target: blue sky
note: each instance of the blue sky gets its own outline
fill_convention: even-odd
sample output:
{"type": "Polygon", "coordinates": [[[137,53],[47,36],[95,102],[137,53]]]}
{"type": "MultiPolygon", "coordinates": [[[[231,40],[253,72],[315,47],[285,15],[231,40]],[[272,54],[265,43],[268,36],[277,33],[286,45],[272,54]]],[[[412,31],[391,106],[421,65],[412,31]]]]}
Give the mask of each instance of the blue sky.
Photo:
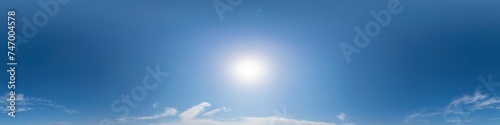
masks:
{"type": "MultiPolygon", "coordinates": [[[[7,87],[0,89],[2,93],[0,123],[23,125],[102,125],[108,123],[128,125],[349,125],[494,125],[500,123],[500,29],[500,2],[489,0],[445,0],[441,1],[423,0],[385,0],[379,1],[357,0],[270,0],[228,0],[185,0],[181,1],[167,0],[106,0],[48,0],[26,1],[1,1],[2,13],[12,9],[16,10],[17,54],[18,66],[16,77],[17,112],[15,119],[7,115],[7,87]],[[243,81],[234,77],[233,66],[239,58],[255,57],[265,68],[258,81],[243,81]],[[391,16],[384,26],[372,13],[388,12],[391,16]],[[356,31],[357,26],[370,39],[368,44],[356,31]],[[214,3],[229,10],[219,15],[214,3]],[[43,5],[58,5],[49,7],[49,13],[43,5]],[[373,27],[365,28],[368,24],[378,25],[373,27]]],[[[7,70],[7,66],[0,66],[1,70],[7,70]]],[[[1,20],[0,24],[6,24],[7,20],[1,20]]],[[[0,51],[7,51],[5,45],[0,51]]],[[[0,37],[8,37],[4,32],[0,37]]],[[[6,71],[1,76],[9,76],[6,71]]]]}

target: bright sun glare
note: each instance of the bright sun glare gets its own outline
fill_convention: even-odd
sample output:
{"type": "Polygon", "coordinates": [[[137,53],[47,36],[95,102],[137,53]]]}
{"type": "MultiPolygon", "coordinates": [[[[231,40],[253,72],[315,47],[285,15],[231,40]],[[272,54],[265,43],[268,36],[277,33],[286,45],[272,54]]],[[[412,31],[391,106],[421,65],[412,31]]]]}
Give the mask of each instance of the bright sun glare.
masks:
{"type": "Polygon", "coordinates": [[[260,58],[251,56],[247,56],[249,57],[238,58],[233,64],[232,69],[232,73],[235,77],[235,78],[241,82],[248,83],[253,83],[258,82],[262,80],[266,77],[268,70],[268,66],[264,60],[260,58]]]}

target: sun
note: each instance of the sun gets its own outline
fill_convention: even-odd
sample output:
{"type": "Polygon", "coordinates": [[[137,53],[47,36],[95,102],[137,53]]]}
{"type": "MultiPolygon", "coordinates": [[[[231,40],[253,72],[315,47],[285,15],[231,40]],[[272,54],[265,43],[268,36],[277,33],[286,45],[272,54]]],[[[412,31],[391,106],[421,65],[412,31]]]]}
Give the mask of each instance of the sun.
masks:
{"type": "Polygon", "coordinates": [[[231,69],[232,69],[232,75],[239,81],[245,83],[256,83],[262,81],[268,74],[268,73],[269,68],[267,63],[264,59],[254,56],[246,56],[238,58],[233,62],[231,69]]]}

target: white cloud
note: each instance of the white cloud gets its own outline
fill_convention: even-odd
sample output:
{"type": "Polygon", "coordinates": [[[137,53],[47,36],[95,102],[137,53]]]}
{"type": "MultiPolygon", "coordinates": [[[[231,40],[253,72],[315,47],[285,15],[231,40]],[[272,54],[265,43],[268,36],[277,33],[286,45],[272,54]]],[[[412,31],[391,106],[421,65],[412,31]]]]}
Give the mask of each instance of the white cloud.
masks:
{"type": "Polygon", "coordinates": [[[421,109],[415,113],[412,114],[405,117],[403,123],[407,124],[420,123],[427,123],[450,122],[472,122],[473,120],[472,113],[477,112],[484,110],[500,110],[500,97],[495,96],[491,97],[484,93],[476,92],[472,95],[465,95],[459,98],[452,100],[448,105],[443,108],[434,109],[430,110],[426,108],[421,109]]]}
{"type": "Polygon", "coordinates": [[[341,125],[357,125],[353,123],[348,123],[344,121],[348,120],[346,119],[347,115],[344,113],[339,113],[341,114],[337,115],[337,117],[340,121],[341,119],[341,125]]]}
{"type": "Polygon", "coordinates": [[[162,118],[170,116],[173,116],[177,114],[177,110],[173,108],[165,107],[165,111],[161,113],[149,116],[136,117],[120,118],[116,120],[120,123],[136,122],[134,121],[138,120],[150,120],[155,119],[162,118]]]}
{"type": "Polygon", "coordinates": [[[51,101],[48,101],[50,102],[46,104],[46,105],[54,107],[62,110],[67,113],[74,114],[78,114],[79,112],[75,110],[70,109],[64,106],[58,105],[58,104],[51,101]]]}
{"type": "MultiPolygon", "coordinates": [[[[203,113],[205,110],[211,106],[211,104],[207,102],[203,102],[190,108],[186,110],[178,115],[179,119],[168,122],[163,122],[159,123],[149,124],[147,125],[278,125],[278,123],[289,125],[338,125],[334,123],[321,122],[304,120],[293,119],[275,116],[261,117],[241,117],[233,118],[229,120],[216,120],[211,117],[205,117],[199,118],[200,115],[205,116],[210,116],[222,111],[228,112],[231,109],[224,107],[216,109],[203,113]]],[[[142,117],[136,117],[117,119],[117,121],[122,123],[127,122],[138,122],[134,120],[142,119],[144,123],[148,120],[159,118],[162,118],[161,115],[152,115],[154,116],[142,117]]],[[[169,111],[167,110],[162,114],[169,114],[168,116],[174,115],[177,113],[173,113],[173,110],[169,111]]],[[[354,125],[356,124],[350,123],[340,124],[343,125],[354,125]]],[[[345,119],[345,113],[344,116],[345,119]]]]}
{"type": "Polygon", "coordinates": [[[211,104],[207,102],[203,102],[185,111],[178,116],[182,119],[180,120],[187,120],[195,118],[195,117],[203,111],[206,110],[204,109],[211,106],[211,104]]]}
{"type": "Polygon", "coordinates": [[[134,119],[140,120],[144,120],[155,119],[164,117],[173,116],[177,114],[177,110],[172,108],[165,108],[165,111],[163,113],[154,115],[153,116],[139,117],[138,117],[134,119]]]}
{"type": "Polygon", "coordinates": [[[227,121],[218,121],[210,119],[194,119],[183,121],[177,121],[165,123],[151,124],[149,125],[278,125],[274,123],[280,123],[288,125],[337,125],[333,123],[319,122],[291,119],[281,118],[273,116],[270,117],[243,117],[239,120],[227,121]]]}
{"type": "Polygon", "coordinates": [[[159,102],[156,102],[152,104],[153,108],[155,108],[159,106],[159,102]]]}
{"type": "Polygon", "coordinates": [[[346,115],[343,113],[339,113],[341,114],[337,115],[337,118],[341,120],[342,122],[345,121],[346,115]]]}
{"type": "Polygon", "coordinates": [[[470,96],[471,95],[466,95],[460,98],[458,98],[452,101],[445,109],[445,113],[449,113],[460,114],[470,113],[478,110],[491,109],[495,109],[500,108],[500,98],[495,96],[493,97],[488,97],[488,95],[487,94],[483,94],[479,92],[475,92],[474,95],[470,96]]]}
{"type": "Polygon", "coordinates": [[[203,116],[214,116],[212,115],[216,114],[221,111],[227,112],[231,111],[231,110],[225,107],[223,107],[221,108],[215,109],[211,111],[205,113],[203,116]]]}
{"type": "MultiPolygon", "coordinates": [[[[46,106],[58,109],[63,111],[67,113],[74,114],[78,114],[79,112],[75,110],[69,108],[58,104],[57,103],[47,99],[38,98],[32,97],[28,97],[21,93],[16,93],[16,106],[17,110],[15,111],[21,112],[34,110],[37,108],[44,106],[46,106]]],[[[10,103],[6,100],[11,97],[10,96],[9,93],[6,93],[6,94],[0,97],[0,106],[1,104],[0,110],[4,113],[11,111],[5,107],[10,103]]]]}
{"type": "Polygon", "coordinates": [[[498,98],[490,98],[490,99],[480,102],[479,102],[475,105],[474,106],[475,109],[492,108],[500,108],[500,106],[496,105],[499,104],[500,104],[500,99],[498,98]]]}
{"type": "Polygon", "coordinates": [[[32,110],[34,109],[27,107],[29,108],[19,108],[15,110],[18,112],[22,112],[32,110]]]}
{"type": "Polygon", "coordinates": [[[78,114],[80,112],[77,111],[68,109],[64,109],[63,111],[71,114],[78,114]]]}

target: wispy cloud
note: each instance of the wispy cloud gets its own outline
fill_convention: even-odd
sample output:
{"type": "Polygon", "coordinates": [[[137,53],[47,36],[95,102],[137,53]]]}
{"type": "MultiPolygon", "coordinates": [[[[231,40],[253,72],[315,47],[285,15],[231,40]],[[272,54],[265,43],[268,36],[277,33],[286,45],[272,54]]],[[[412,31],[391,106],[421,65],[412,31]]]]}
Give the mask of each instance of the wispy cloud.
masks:
{"type": "Polygon", "coordinates": [[[341,119],[341,125],[357,125],[354,123],[349,123],[344,121],[348,120],[346,119],[347,115],[344,113],[339,113],[341,114],[337,115],[337,117],[340,121],[341,119]]]}
{"type": "Polygon", "coordinates": [[[211,105],[211,104],[207,102],[203,102],[185,111],[178,116],[182,119],[180,120],[187,120],[195,118],[195,117],[203,111],[204,111],[206,107],[210,107],[211,105]]]}
{"type": "Polygon", "coordinates": [[[160,103],[158,102],[156,102],[152,104],[153,108],[157,108],[158,107],[160,103]]]}
{"type": "Polygon", "coordinates": [[[341,120],[343,122],[345,120],[346,116],[344,113],[339,113],[341,114],[337,115],[337,118],[341,120]]]}
{"type": "Polygon", "coordinates": [[[414,124],[415,122],[418,123],[422,124],[423,123],[427,124],[431,122],[432,121],[438,122],[442,122],[443,110],[442,108],[422,108],[409,115],[405,116],[405,121],[404,119],[403,124],[414,124]]]}
{"type": "Polygon", "coordinates": [[[165,123],[149,124],[152,125],[276,125],[273,123],[277,122],[284,123],[287,125],[337,125],[333,123],[320,122],[301,120],[282,118],[280,118],[275,116],[271,116],[269,117],[243,117],[239,120],[224,121],[220,121],[209,119],[193,119],[182,121],[176,121],[165,123]]]}
{"type": "Polygon", "coordinates": [[[215,109],[205,113],[203,116],[213,116],[215,114],[219,113],[220,111],[227,112],[231,111],[231,110],[225,107],[220,108],[216,109],[215,109]]]}
{"type": "MultiPolygon", "coordinates": [[[[16,94],[16,104],[17,112],[22,112],[34,110],[40,107],[44,107],[43,106],[55,108],[63,111],[67,113],[74,114],[78,114],[79,112],[77,111],[61,105],[53,101],[46,99],[25,96],[24,94],[20,93],[21,94],[16,94]]],[[[0,108],[1,109],[3,113],[9,112],[10,110],[4,107],[6,107],[10,103],[6,100],[10,97],[9,93],[6,93],[6,94],[0,97],[0,104],[2,104],[2,106],[0,108]]]]}
{"type": "Polygon", "coordinates": [[[149,116],[136,117],[120,118],[116,120],[121,123],[135,122],[137,120],[150,120],[155,119],[162,118],[170,116],[173,116],[177,114],[177,110],[173,108],[165,107],[165,108],[164,112],[157,114],[149,116]]]}
{"type": "MultiPolygon", "coordinates": [[[[127,118],[117,119],[118,122],[135,122],[140,119],[144,122],[152,123],[148,125],[274,125],[278,122],[283,123],[289,125],[338,125],[338,124],[332,123],[312,121],[287,118],[275,116],[261,117],[241,117],[233,118],[229,120],[216,120],[209,117],[198,117],[201,116],[210,116],[219,113],[223,111],[229,113],[230,109],[226,107],[217,108],[204,113],[211,105],[210,103],[206,102],[201,103],[191,107],[181,113],[177,115],[179,119],[168,122],[155,123],[147,122],[147,120],[158,119],[163,117],[176,115],[177,111],[171,108],[167,108],[163,114],[159,114],[151,116],[141,117],[133,117],[127,118]]],[[[339,124],[341,125],[356,125],[351,123],[339,124]]],[[[345,113],[343,117],[345,120],[345,113]]]]}
{"type": "Polygon", "coordinates": [[[168,106],[163,113],[154,115],[153,116],[137,117],[134,119],[140,120],[144,120],[155,119],[164,117],[173,116],[177,114],[177,110],[172,108],[168,108],[168,106]]]}
{"type": "Polygon", "coordinates": [[[26,108],[19,108],[15,111],[19,112],[22,112],[32,110],[34,109],[28,107],[26,108]]]}
{"type": "Polygon", "coordinates": [[[486,110],[500,111],[500,98],[496,96],[489,96],[480,92],[476,91],[473,95],[465,95],[461,97],[452,100],[449,104],[442,108],[433,108],[435,109],[426,108],[420,109],[420,110],[405,117],[404,124],[423,123],[430,123],[453,122],[473,122],[472,113],[481,111],[486,110]]]}

